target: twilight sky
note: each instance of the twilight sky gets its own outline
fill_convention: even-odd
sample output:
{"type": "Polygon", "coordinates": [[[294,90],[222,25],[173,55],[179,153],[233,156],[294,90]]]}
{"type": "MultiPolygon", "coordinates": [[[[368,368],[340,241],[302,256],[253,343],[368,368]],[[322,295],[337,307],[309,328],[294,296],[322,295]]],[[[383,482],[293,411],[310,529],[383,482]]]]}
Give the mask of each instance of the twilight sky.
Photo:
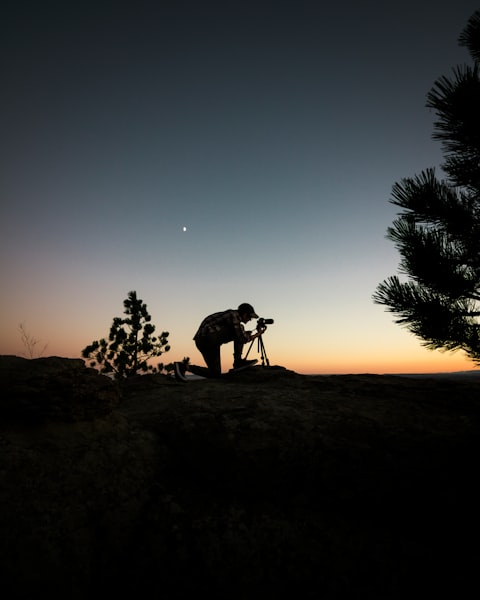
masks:
{"type": "MultiPolygon", "coordinates": [[[[436,79],[471,59],[457,38],[479,4],[474,1],[342,2],[218,2],[98,2],[19,2],[2,14],[0,124],[0,260],[2,292],[0,302],[0,354],[23,354],[19,323],[46,348],[46,355],[77,357],[89,342],[107,336],[113,317],[123,315],[123,301],[131,289],[146,303],[158,331],[169,330],[172,349],[164,359],[202,361],[191,338],[205,315],[250,301],[260,316],[276,319],[263,338],[270,361],[302,373],[377,373],[451,371],[476,367],[462,355],[428,351],[370,298],[379,282],[398,271],[399,255],[385,234],[397,211],[388,201],[393,183],[442,162],[441,146],[432,140],[434,115],[425,107],[426,95],[436,79]]],[[[225,347],[223,369],[231,368],[232,345],[225,347]]]]}

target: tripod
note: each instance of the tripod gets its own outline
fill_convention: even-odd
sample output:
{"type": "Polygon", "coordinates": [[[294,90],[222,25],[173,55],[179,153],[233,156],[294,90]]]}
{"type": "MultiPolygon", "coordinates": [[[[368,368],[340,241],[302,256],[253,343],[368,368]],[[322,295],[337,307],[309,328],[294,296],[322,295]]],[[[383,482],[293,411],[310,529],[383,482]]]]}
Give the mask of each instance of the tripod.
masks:
{"type": "MultiPolygon", "coordinates": [[[[259,354],[260,352],[262,362],[262,366],[265,366],[265,364],[270,367],[270,363],[266,353],[265,347],[263,341],[262,335],[260,335],[257,339],[257,347],[259,354]]],[[[252,340],[245,356],[245,360],[247,359],[250,351],[255,341],[256,340],[252,340]]]]}

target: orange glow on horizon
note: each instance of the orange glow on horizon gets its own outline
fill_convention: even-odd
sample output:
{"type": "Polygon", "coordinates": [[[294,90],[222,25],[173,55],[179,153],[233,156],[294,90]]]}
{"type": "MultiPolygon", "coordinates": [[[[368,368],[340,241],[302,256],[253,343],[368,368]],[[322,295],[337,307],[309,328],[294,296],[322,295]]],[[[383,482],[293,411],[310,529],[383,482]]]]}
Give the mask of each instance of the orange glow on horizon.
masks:
{"type": "Polygon", "coordinates": [[[397,360],[387,359],[370,360],[360,357],[356,360],[351,360],[344,363],[337,360],[332,360],[322,365],[318,362],[306,361],[289,365],[282,365],[301,374],[350,374],[369,373],[373,374],[432,373],[466,371],[480,369],[479,365],[461,355],[451,355],[432,352],[430,356],[420,358],[399,356],[397,360]]]}
{"type": "MultiPolygon", "coordinates": [[[[277,365],[300,374],[353,374],[366,373],[377,374],[432,373],[478,370],[480,367],[460,352],[454,353],[427,350],[413,338],[406,338],[406,343],[397,345],[394,353],[389,348],[365,349],[363,353],[354,348],[344,352],[341,348],[316,348],[300,344],[298,348],[283,344],[280,340],[269,339],[266,345],[267,355],[271,366],[277,365]]],[[[189,357],[192,364],[204,365],[203,360],[192,340],[188,339],[179,343],[173,343],[170,351],[153,362],[167,363],[189,357]]],[[[73,358],[81,358],[81,350],[89,341],[75,341],[72,335],[68,340],[59,340],[47,344],[42,356],[55,356],[73,358]]],[[[15,330],[11,340],[5,337],[0,340],[0,355],[8,355],[27,356],[15,330]]],[[[227,344],[222,347],[222,369],[225,373],[231,368],[233,359],[233,344],[227,344]]],[[[261,365],[261,358],[254,346],[248,358],[257,358],[261,365]]],[[[43,340],[38,345],[38,349],[43,349],[43,340]]]]}
{"type": "MultiPolygon", "coordinates": [[[[311,375],[381,374],[415,374],[442,373],[462,371],[479,370],[480,366],[468,359],[459,357],[454,359],[445,357],[445,359],[435,360],[437,359],[417,361],[403,358],[396,361],[383,361],[373,362],[365,360],[350,361],[343,363],[339,360],[332,360],[325,362],[307,360],[303,361],[297,358],[293,361],[287,358],[283,360],[276,360],[270,359],[270,366],[280,366],[300,374],[311,375]]],[[[41,357],[57,356],[67,358],[81,358],[79,353],[75,355],[59,352],[51,352],[47,350],[41,357]]],[[[162,362],[166,364],[175,360],[181,360],[183,356],[166,354],[151,364],[162,362]]],[[[202,358],[191,352],[184,355],[190,357],[191,363],[203,365],[202,358]]],[[[227,372],[231,366],[228,358],[222,361],[222,371],[227,372]]],[[[14,355],[29,358],[22,352],[0,352],[3,355],[14,355]]],[[[258,358],[258,364],[262,365],[260,357],[253,355],[248,358],[258,358]]],[[[32,358],[39,358],[39,355],[32,358]]]]}

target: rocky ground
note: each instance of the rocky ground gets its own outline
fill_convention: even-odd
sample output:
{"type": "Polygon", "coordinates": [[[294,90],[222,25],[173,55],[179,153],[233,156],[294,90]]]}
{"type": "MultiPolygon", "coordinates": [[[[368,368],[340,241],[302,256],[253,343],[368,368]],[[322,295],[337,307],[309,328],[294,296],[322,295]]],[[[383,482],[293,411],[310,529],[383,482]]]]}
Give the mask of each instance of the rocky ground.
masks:
{"type": "Polygon", "coordinates": [[[358,375],[308,377],[280,368],[257,367],[221,380],[180,383],[163,376],[141,376],[119,386],[76,360],[52,358],[29,361],[16,357],[0,357],[0,422],[0,562],[6,598],[30,598],[44,593],[54,598],[85,599],[112,593],[167,599],[196,597],[200,594],[222,599],[289,598],[404,598],[412,595],[466,597],[477,578],[480,493],[476,482],[480,452],[480,381],[474,380],[358,375]]]}

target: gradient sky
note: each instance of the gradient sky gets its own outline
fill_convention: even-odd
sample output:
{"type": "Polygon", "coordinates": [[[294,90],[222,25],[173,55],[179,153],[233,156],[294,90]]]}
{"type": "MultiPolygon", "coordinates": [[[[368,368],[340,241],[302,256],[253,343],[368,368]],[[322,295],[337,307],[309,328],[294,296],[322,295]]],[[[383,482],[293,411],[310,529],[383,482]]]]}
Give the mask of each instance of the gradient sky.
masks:
{"type": "MultiPolygon", "coordinates": [[[[370,298],[379,282],[398,272],[399,254],[384,236],[397,211],[389,202],[392,184],[442,162],[441,147],[432,138],[434,114],[425,107],[426,95],[436,79],[471,59],[457,38],[479,4],[473,1],[340,2],[224,2],[215,7],[209,2],[186,3],[138,2],[21,2],[2,13],[0,149],[1,240],[0,354],[23,354],[19,323],[46,348],[45,354],[77,358],[87,344],[108,334],[113,317],[123,315],[123,301],[131,289],[146,303],[157,330],[169,330],[172,349],[165,357],[169,362],[186,356],[202,364],[191,338],[205,315],[250,301],[261,316],[276,320],[263,337],[270,362],[304,373],[383,373],[451,371],[475,368],[461,353],[430,352],[370,298]]],[[[223,370],[231,367],[232,346],[224,348],[223,370]]]]}

